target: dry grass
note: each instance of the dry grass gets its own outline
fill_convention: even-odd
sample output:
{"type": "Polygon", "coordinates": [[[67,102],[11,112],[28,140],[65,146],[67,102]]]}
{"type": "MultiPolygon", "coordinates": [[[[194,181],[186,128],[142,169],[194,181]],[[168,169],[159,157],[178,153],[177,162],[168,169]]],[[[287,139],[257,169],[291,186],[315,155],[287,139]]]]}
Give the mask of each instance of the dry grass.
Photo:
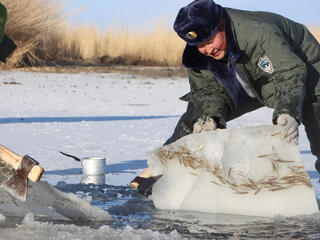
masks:
{"type": "Polygon", "coordinates": [[[8,17],[6,28],[6,32],[17,44],[18,48],[10,58],[6,66],[9,67],[24,65],[30,65],[38,63],[47,57],[46,44],[47,43],[46,38],[54,34],[55,30],[63,20],[61,16],[62,10],[62,6],[59,0],[2,0],[1,2],[7,7],[8,17]]]}
{"type": "Polygon", "coordinates": [[[143,32],[131,31],[123,29],[118,30],[113,27],[107,30],[107,32],[103,34],[103,38],[101,48],[104,54],[112,58],[117,58],[128,59],[133,64],[164,65],[168,66],[176,65],[180,65],[182,52],[185,44],[176,34],[173,30],[166,30],[162,21],[159,21],[157,28],[153,31],[147,32],[143,32]]]}
{"type": "Polygon", "coordinates": [[[181,59],[181,54],[184,47],[183,41],[179,39],[173,31],[165,28],[161,20],[158,25],[155,31],[134,31],[113,26],[109,27],[105,32],[99,32],[98,29],[89,25],[81,25],[75,26],[71,25],[63,15],[63,9],[62,0],[3,0],[2,3],[6,6],[8,13],[8,19],[6,27],[6,32],[17,44],[18,48],[10,58],[7,63],[0,66],[3,68],[10,68],[15,67],[70,63],[85,64],[109,63],[113,64],[134,65],[144,65],[175,66],[180,65],[181,59]]]}
{"type": "Polygon", "coordinates": [[[309,29],[318,41],[319,43],[320,41],[320,28],[318,27],[310,27],[309,29]]]}
{"type": "Polygon", "coordinates": [[[65,25],[60,28],[60,37],[56,39],[56,49],[63,49],[54,55],[54,60],[58,62],[65,62],[77,60],[94,63],[108,63],[128,65],[141,65],[164,66],[175,66],[180,65],[181,59],[181,54],[185,45],[183,41],[179,39],[173,31],[165,30],[164,24],[160,21],[155,31],[141,31],[124,29],[113,26],[109,27],[105,32],[99,32],[98,29],[91,26],[80,26],[73,28],[69,25],[65,25]]]}
{"type": "MultiPolygon", "coordinates": [[[[70,63],[83,64],[108,64],[131,65],[174,66],[180,66],[182,53],[185,43],[177,36],[175,32],[164,24],[162,20],[159,20],[158,25],[154,30],[133,30],[120,28],[114,25],[109,27],[105,32],[101,32],[95,27],[88,25],[82,25],[74,26],[69,23],[63,13],[63,0],[2,0],[1,2],[6,6],[8,13],[8,19],[6,27],[6,32],[17,44],[18,48],[10,58],[6,64],[2,64],[0,67],[5,68],[28,66],[50,65],[70,63]]],[[[318,40],[320,40],[320,29],[312,27],[311,30],[318,40]]]]}

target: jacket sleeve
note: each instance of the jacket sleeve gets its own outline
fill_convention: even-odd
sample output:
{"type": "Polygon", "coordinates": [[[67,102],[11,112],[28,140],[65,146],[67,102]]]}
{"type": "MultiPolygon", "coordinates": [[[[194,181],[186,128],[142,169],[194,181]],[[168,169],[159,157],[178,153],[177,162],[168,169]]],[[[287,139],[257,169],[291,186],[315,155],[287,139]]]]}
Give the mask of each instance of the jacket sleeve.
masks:
{"type": "Polygon", "coordinates": [[[201,119],[205,120],[207,116],[212,118],[216,121],[218,128],[225,128],[227,119],[231,112],[232,106],[231,100],[223,88],[209,71],[205,70],[201,70],[187,69],[190,85],[191,92],[188,94],[192,95],[190,97],[195,109],[194,111],[195,119],[201,119]]]}
{"type": "Polygon", "coordinates": [[[164,144],[165,145],[167,145],[173,142],[174,142],[182,137],[192,133],[193,131],[193,125],[196,121],[194,114],[194,107],[192,103],[190,102],[189,101],[188,106],[186,112],[182,115],[177,124],[172,135],[164,144]]]}
{"type": "MultiPolygon", "coordinates": [[[[300,125],[301,121],[303,104],[306,92],[307,66],[297,54],[299,46],[290,45],[288,41],[291,41],[284,36],[280,30],[272,26],[266,24],[261,26],[263,30],[263,34],[258,35],[258,38],[256,44],[256,48],[262,47],[263,53],[262,58],[268,57],[273,68],[271,72],[267,73],[268,77],[268,81],[272,81],[274,85],[274,89],[275,109],[273,115],[273,123],[276,124],[278,116],[281,114],[286,113],[295,118],[300,125]]],[[[257,59],[256,65],[259,67],[259,59],[257,59]]],[[[264,71],[262,68],[257,68],[257,71],[264,71]]]]}

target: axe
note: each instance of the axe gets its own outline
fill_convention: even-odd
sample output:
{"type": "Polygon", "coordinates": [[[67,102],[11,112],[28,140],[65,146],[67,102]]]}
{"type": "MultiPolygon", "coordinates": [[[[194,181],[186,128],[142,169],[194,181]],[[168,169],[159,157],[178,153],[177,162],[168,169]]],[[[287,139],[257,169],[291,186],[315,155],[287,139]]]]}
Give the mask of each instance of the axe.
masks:
{"type": "Polygon", "coordinates": [[[39,166],[38,162],[26,155],[22,157],[6,148],[0,144],[0,160],[1,160],[11,167],[15,171],[10,171],[10,177],[4,181],[1,185],[1,187],[17,199],[24,202],[26,199],[28,180],[29,179],[34,182],[38,182],[43,174],[44,170],[43,168],[39,166]]]}

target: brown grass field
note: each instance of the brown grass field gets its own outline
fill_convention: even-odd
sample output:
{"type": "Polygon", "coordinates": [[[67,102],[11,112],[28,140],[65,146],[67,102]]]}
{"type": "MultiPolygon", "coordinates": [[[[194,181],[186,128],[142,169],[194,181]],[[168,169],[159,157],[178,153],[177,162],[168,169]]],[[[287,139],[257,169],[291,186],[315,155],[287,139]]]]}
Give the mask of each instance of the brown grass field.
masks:
{"type": "MultiPolygon", "coordinates": [[[[7,63],[0,66],[7,69],[30,66],[78,65],[96,65],[103,64],[126,65],[161,66],[181,66],[181,57],[185,44],[176,34],[173,30],[165,26],[162,20],[159,20],[158,26],[151,30],[133,30],[120,28],[116,26],[109,26],[104,33],[100,31],[95,27],[90,25],[73,25],[68,22],[68,16],[63,16],[63,9],[62,0],[2,0],[1,2],[6,6],[8,13],[8,19],[6,27],[6,32],[17,44],[18,48],[10,58],[7,63]]],[[[318,40],[320,40],[320,28],[314,27],[310,27],[310,29],[318,40]]]]}

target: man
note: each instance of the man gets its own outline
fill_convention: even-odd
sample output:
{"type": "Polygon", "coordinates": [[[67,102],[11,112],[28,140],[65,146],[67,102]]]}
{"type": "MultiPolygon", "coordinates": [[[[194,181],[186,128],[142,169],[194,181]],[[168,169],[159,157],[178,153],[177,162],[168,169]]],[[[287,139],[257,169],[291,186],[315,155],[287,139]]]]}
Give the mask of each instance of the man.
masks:
{"type": "MultiPolygon", "coordinates": [[[[320,173],[320,45],[305,26],[273,13],[245,11],[225,8],[215,4],[213,0],[196,0],[185,7],[181,8],[174,23],[174,29],[181,38],[187,43],[183,54],[182,64],[187,68],[191,92],[180,99],[188,102],[187,112],[183,114],[176,127],[172,136],[164,144],[169,144],[188,134],[206,129],[226,128],[226,122],[263,106],[274,108],[272,122],[283,126],[281,136],[289,142],[298,143],[298,124],[303,123],[309,140],[312,153],[317,157],[315,167],[320,173]]],[[[144,179],[151,175],[150,169],[148,169],[130,183],[135,187],[144,182],[144,179]]]]}
{"type": "Polygon", "coordinates": [[[220,128],[226,128],[226,122],[263,106],[274,108],[272,122],[283,126],[281,134],[288,142],[298,143],[298,124],[303,123],[309,140],[312,153],[317,157],[315,167],[320,173],[320,45],[305,26],[273,13],[261,12],[253,12],[224,8],[216,4],[211,0],[196,0],[180,10],[174,24],[174,29],[181,38],[187,43],[183,54],[183,64],[187,69],[191,91],[180,99],[188,101],[187,111],[180,119],[171,138],[164,144],[169,144],[186,135],[192,133],[194,124],[201,127],[209,119],[213,124],[211,129],[220,128]]]}
{"type": "Polygon", "coordinates": [[[16,48],[17,47],[15,43],[5,34],[5,26],[7,18],[7,12],[5,7],[0,3],[0,61],[5,62],[6,62],[6,60],[16,48]]]}

